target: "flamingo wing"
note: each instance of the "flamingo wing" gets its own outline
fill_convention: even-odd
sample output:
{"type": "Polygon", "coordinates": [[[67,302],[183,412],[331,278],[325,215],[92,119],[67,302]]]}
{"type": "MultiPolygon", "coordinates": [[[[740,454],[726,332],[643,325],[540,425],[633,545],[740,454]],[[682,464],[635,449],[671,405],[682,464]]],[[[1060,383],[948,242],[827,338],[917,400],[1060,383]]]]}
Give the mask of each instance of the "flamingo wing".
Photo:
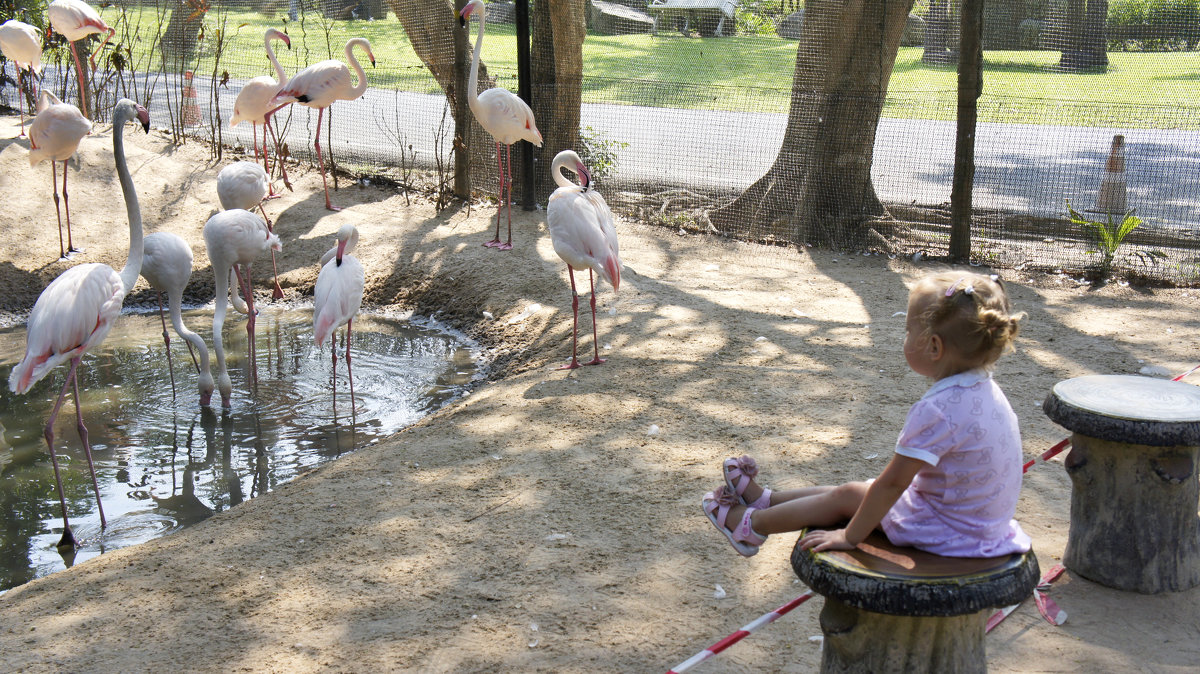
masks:
{"type": "Polygon", "coordinates": [[[94,33],[109,32],[109,27],[100,17],[94,8],[81,0],[55,0],[47,7],[47,13],[52,27],[71,42],[76,41],[94,33]]]}
{"type": "Polygon", "coordinates": [[[9,59],[15,62],[19,68],[24,67],[36,72],[41,72],[41,60],[42,42],[40,32],[32,25],[16,20],[7,20],[0,28],[0,51],[9,59]]]}
{"type": "Polygon", "coordinates": [[[504,144],[512,144],[523,138],[537,146],[542,146],[542,137],[536,126],[533,113],[528,104],[510,91],[502,88],[491,88],[479,94],[477,107],[473,111],[480,124],[497,140],[504,144]]]}
{"type": "Polygon", "coordinates": [[[269,188],[269,179],[264,169],[255,162],[239,161],[227,166],[220,171],[217,178],[217,192],[223,209],[253,209],[267,196],[269,188]]]}
{"type": "Polygon", "coordinates": [[[193,262],[193,254],[189,245],[178,235],[168,232],[157,232],[144,237],[144,254],[140,274],[156,290],[170,293],[173,289],[182,291],[190,278],[193,262]]]}
{"type": "Polygon", "coordinates": [[[621,265],[610,211],[599,193],[575,187],[563,187],[555,191],[550,198],[547,211],[547,220],[554,249],[561,259],[574,269],[592,268],[615,289],[619,288],[621,265]]]}
{"type": "Polygon", "coordinates": [[[360,262],[353,256],[344,254],[340,266],[335,258],[323,266],[318,276],[314,293],[314,334],[316,343],[319,347],[338,327],[346,323],[355,316],[360,309],[364,291],[364,271],[360,262]]]}
{"type": "Polygon", "coordinates": [[[239,92],[235,100],[234,110],[230,122],[230,127],[236,127],[241,121],[248,121],[254,124],[265,124],[265,114],[275,108],[270,103],[279,92],[280,86],[276,80],[269,76],[259,76],[248,81],[239,92]]]}
{"type": "Polygon", "coordinates": [[[28,133],[31,145],[30,160],[31,167],[44,160],[60,161],[67,159],[76,151],[81,140],[90,132],[91,122],[86,119],[75,106],[58,102],[41,109],[30,125],[28,133]]]}
{"type": "Polygon", "coordinates": [[[27,345],[24,357],[13,370],[9,379],[10,391],[23,393],[55,367],[87,351],[105,338],[120,310],[126,292],[119,274],[109,266],[97,263],[88,263],[71,268],[55,279],[39,296],[28,319],[27,345]]]}
{"type": "Polygon", "coordinates": [[[295,101],[312,108],[321,108],[326,107],[352,89],[350,72],[345,64],[337,60],[326,60],[308,67],[295,74],[279,92],[272,102],[273,106],[295,101]]]}

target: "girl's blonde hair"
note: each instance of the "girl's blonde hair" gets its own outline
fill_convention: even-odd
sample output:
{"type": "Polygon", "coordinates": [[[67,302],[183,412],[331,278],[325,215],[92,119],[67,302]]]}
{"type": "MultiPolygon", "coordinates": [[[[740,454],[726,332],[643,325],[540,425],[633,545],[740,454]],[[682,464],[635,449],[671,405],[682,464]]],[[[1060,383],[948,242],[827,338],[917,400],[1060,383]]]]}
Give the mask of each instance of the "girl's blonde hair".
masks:
{"type": "Polygon", "coordinates": [[[930,300],[919,318],[927,336],[937,334],[947,346],[974,367],[991,367],[1005,351],[1013,350],[1013,342],[1019,333],[1024,313],[1013,314],[1007,293],[1000,278],[970,272],[948,271],[930,275],[920,280],[914,290],[930,294],[930,300]]]}

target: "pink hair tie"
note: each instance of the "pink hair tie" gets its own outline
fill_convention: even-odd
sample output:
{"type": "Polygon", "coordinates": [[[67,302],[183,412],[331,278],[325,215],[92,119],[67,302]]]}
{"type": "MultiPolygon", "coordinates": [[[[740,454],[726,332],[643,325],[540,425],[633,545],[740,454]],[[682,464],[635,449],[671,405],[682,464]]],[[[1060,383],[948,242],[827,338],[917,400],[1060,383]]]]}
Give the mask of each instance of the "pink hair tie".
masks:
{"type": "MultiPolygon", "coordinates": [[[[945,297],[952,297],[959,284],[966,280],[968,276],[963,276],[949,286],[945,293],[945,297]]],[[[967,283],[963,290],[964,294],[968,295],[972,295],[974,291],[973,284],[967,283]]]]}

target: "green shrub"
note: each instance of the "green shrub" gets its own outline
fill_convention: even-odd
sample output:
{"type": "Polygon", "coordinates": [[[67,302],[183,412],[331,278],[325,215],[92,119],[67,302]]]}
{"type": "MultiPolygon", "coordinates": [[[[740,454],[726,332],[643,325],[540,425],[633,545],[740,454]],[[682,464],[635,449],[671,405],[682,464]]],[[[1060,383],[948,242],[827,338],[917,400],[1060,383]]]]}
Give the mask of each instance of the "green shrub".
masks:
{"type": "Polygon", "coordinates": [[[1200,44],[1200,0],[1110,0],[1107,27],[1110,48],[1116,49],[1156,51],[1194,49],[1200,44]]]}

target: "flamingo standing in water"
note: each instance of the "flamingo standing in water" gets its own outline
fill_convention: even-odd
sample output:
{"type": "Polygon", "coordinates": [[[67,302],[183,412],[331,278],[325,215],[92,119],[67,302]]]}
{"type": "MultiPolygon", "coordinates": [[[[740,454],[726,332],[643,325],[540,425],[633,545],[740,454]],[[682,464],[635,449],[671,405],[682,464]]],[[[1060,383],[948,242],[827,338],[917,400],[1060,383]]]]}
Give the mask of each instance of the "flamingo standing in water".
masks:
{"type": "Polygon", "coordinates": [[[200,405],[204,407],[209,406],[214,386],[208,351],[201,336],[183,326],[181,314],[182,295],[192,272],[193,254],[190,246],[178,235],[168,232],[158,232],[144,237],[144,257],[140,273],[156,291],[171,377],[173,400],[175,399],[175,382],[170,352],[170,339],[163,316],[162,293],[167,292],[170,318],[175,331],[188,345],[190,353],[194,347],[200,354],[198,368],[200,405]]]}
{"type": "MultiPolygon", "coordinates": [[[[346,353],[345,357],[353,407],[354,394],[350,351],[352,320],[361,307],[364,289],[364,270],[360,262],[348,253],[357,245],[359,234],[354,224],[345,224],[338,230],[338,244],[322,257],[322,266],[317,279],[314,294],[314,331],[316,344],[319,349],[340,325],[346,324],[346,353]]],[[[336,409],[336,337],[331,343],[334,403],[336,409]]]]}
{"type": "MultiPolygon", "coordinates": [[[[217,178],[217,193],[223,209],[241,209],[251,211],[256,207],[261,211],[269,232],[273,232],[272,224],[263,207],[263,202],[268,196],[270,182],[268,172],[254,162],[240,161],[227,166],[220,171],[217,178]]],[[[273,300],[283,298],[283,293],[278,283],[275,255],[272,249],[271,254],[274,276],[273,300]]]]}
{"type": "Polygon", "coordinates": [[[125,294],[136,283],[143,260],[143,233],[140,209],[134,185],[126,163],[123,142],[124,125],[136,118],[148,133],[149,117],[145,108],[126,98],[116,103],[113,115],[114,126],[113,141],[116,169],[126,204],[130,239],[127,262],[119,274],[108,265],[97,263],[82,264],[69,269],[51,282],[39,296],[28,318],[27,345],[24,356],[11,372],[9,386],[14,393],[23,394],[58,365],[70,361],[70,367],[44,431],[55,474],[63,514],[64,530],[58,546],[73,549],[76,543],[69,524],[66,503],[54,445],[54,424],[69,387],[73,388],[77,426],[87,459],[97,500],[102,528],[106,526],[86,428],[82,419],[76,373],[83,355],[104,340],[119,315],[125,294]]]}
{"type": "MultiPolygon", "coordinates": [[[[287,83],[288,79],[271,46],[272,40],[281,40],[290,50],[290,37],[273,27],[265,31],[264,46],[268,57],[275,70],[277,79],[269,76],[259,76],[248,81],[237,95],[230,123],[231,129],[243,121],[251,122],[255,157],[258,158],[257,126],[264,125],[264,135],[262,149],[263,166],[269,176],[271,172],[267,150],[267,137],[268,131],[274,137],[277,154],[277,163],[281,170],[285,186],[291,189],[284,164],[278,157],[279,140],[271,123],[272,108],[271,101],[278,93],[281,87],[287,83]]],[[[277,198],[269,181],[267,198],[277,198]]]]}
{"type": "Polygon", "coordinates": [[[67,161],[76,151],[82,138],[91,131],[91,122],[74,106],[62,102],[49,91],[42,90],[37,103],[37,115],[31,123],[29,130],[30,151],[29,158],[31,168],[46,159],[51,162],[54,201],[58,218],[60,241],[60,257],[66,257],[66,253],[75,251],[71,236],[67,180],[68,170],[67,161]],[[62,232],[62,215],[57,185],[56,164],[60,160],[64,165],[63,175],[62,206],[66,212],[67,230],[67,246],[63,249],[62,232]]]}
{"type": "Polygon", "coordinates": [[[552,177],[559,186],[550,197],[547,209],[547,220],[554,250],[567,265],[572,288],[573,328],[573,350],[571,363],[558,369],[572,369],[580,367],[576,354],[577,350],[578,297],[573,274],[575,270],[588,269],[591,288],[590,304],[593,318],[594,359],[582,365],[597,365],[606,361],[599,357],[595,316],[596,303],[593,271],[612,285],[615,292],[619,289],[621,269],[617,238],[610,210],[601,194],[592,188],[590,174],[577,153],[571,150],[564,150],[555,157],[551,166],[552,177]],[[563,168],[577,173],[582,185],[575,185],[562,174],[563,168]]]}
{"type": "MultiPolygon", "coordinates": [[[[20,100],[19,107],[21,114],[21,129],[18,137],[24,137],[24,105],[25,97],[22,84],[21,70],[26,69],[30,75],[36,74],[40,75],[42,67],[41,61],[42,41],[40,31],[32,25],[16,20],[7,20],[0,28],[0,50],[6,58],[14,63],[17,69],[18,96],[20,100]]],[[[37,96],[35,88],[35,101],[37,96]]]]}
{"type": "Polygon", "coordinates": [[[256,368],[254,348],[254,328],[256,312],[254,308],[249,265],[266,250],[282,251],[279,238],[268,229],[263,219],[245,209],[231,209],[214,214],[206,223],[203,233],[213,270],[216,289],[213,323],[213,339],[218,371],[217,387],[221,395],[223,408],[229,408],[232,389],[231,380],[227,372],[222,333],[228,298],[230,273],[235,274],[248,306],[247,317],[248,348],[252,375],[256,379],[256,368]]]}
{"type": "Polygon", "coordinates": [[[367,87],[365,72],[353,53],[353,47],[362,47],[374,68],[375,60],[368,40],[364,38],[352,38],[345,45],[344,52],[347,59],[351,64],[358,78],[357,84],[352,86],[350,70],[343,62],[331,59],[310,66],[296,73],[291,80],[281,87],[271,103],[271,113],[283,106],[295,102],[319,110],[314,146],[319,162],[325,191],[326,209],[335,211],[342,210],[331,205],[326,178],[326,173],[319,141],[324,110],[338,100],[354,100],[362,96],[367,87]]]}
{"type": "Polygon", "coordinates": [[[458,20],[464,28],[475,11],[479,13],[479,30],[474,48],[467,92],[468,104],[477,121],[495,139],[500,185],[495,237],[482,245],[503,250],[511,250],[511,145],[520,140],[526,140],[538,147],[542,145],[542,136],[536,126],[533,113],[527,103],[506,89],[496,87],[477,94],[478,74],[485,21],[485,12],[482,0],[471,0],[463,9],[458,20]],[[507,241],[502,243],[499,239],[500,223],[500,212],[506,205],[508,210],[508,232],[507,241]],[[505,145],[505,153],[501,155],[501,144],[505,145]]]}
{"type": "MultiPolygon", "coordinates": [[[[81,0],[53,0],[47,8],[47,13],[51,26],[68,40],[77,69],[81,108],[85,117],[90,117],[87,104],[83,71],[75,43],[91,34],[98,33],[107,33],[96,52],[100,52],[115,33],[115,29],[108,26],[91,6],[81,0]]],[[[89,57],[92,73],[96,70],[95,51],[89,57]]]]}

